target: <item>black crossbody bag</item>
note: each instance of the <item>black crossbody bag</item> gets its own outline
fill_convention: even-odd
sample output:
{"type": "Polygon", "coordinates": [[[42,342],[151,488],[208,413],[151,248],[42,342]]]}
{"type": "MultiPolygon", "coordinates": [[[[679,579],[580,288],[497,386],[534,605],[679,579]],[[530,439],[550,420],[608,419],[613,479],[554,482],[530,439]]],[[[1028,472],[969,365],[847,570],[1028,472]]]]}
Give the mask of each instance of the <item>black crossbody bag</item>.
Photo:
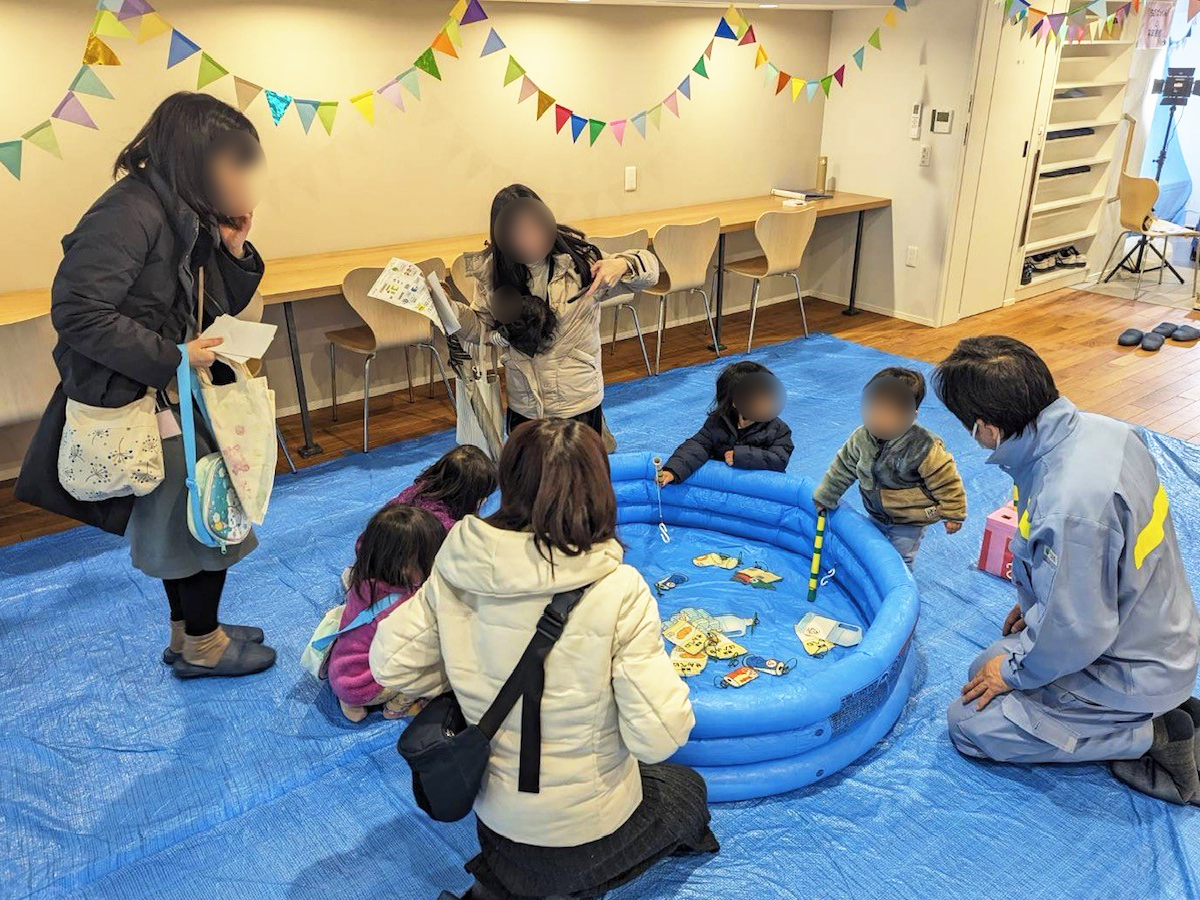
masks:
{"type": "Polygon", "coordinates": [[[490,757],[490,743],[518,700],[522,698],[518,788],[523,794],[540,792],[541,702],[544,689],[546,656],[561,636],[567,620],[589,586],[555,595],[539,620],[536,630],[518,663],[477,725],[468,725],[453,691],[433,699],[410,723],[399,739],[398,750],[412,771],[413,793],[419,807],[436,821],[451,822],[463,819],[473,808],[490,757]]]}

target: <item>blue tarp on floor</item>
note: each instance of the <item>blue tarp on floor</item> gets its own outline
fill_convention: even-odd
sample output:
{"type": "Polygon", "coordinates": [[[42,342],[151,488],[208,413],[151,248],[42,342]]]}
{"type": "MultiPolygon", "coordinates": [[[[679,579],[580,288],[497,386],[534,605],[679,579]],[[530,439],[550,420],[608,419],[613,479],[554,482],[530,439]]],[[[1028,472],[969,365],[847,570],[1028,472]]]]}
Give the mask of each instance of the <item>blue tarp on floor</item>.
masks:
{"type": "MultiPolygon", "coordinates": [[[[265,675],[229,682],[178,683],[157,659],[166,638],[166,608],[160,585],[133,571],[121,540],[83,529],[0,550],[0,896],[11,897],[433,898],[441,889],[467,886],[461,863],[473,850],[473,825],[434,826],[414,809],[404,765],[393,751],[398,727],[375,716],[359,727],[344,722],[328,692],[301,672],[297,656],[320,615],[336,602],[337,573],[349,560],[354,537],[371,512],[453,442],[449,433],[372,451],[279,480],[260,549],[231,573],[222,612],[225,621],[261,624],[280,653],[279,665],[265,675]]],[[[966,479],[973,515],[959,536],[932,529],[915,568],[923,605],[917,633],[918,670],[912,698],[891,735],[855,764],[809,789],[766,800],[714,807],[714,826],[724,850],[710,861],[665,863],[613,898],[801,898],[864,897],[1179,898],[1200,896],[1200,809],[1168,806],[1128,792],[1099,765],[1031,768],[980,764],[958,757],[945,737],[944,708],[958,692],[968,660],[992,641],[1013,600],[1011,585],[973,570],[986,514],[1004,502],[1012,485],[931,395],[920,418],[945,438],[966,479]]],[[[858,420],[858,387],[892,357],[826,336],[755,352],[784,380],[797,449],[788,471],[818,477],[858,420]]],[[[702,422],[719,362],[611,388],[605,408],[622,450],[668,452],[702,422]]],[[[1195,588],[1200,588],[1200,447],[1150,434],[1195,588]]]]}

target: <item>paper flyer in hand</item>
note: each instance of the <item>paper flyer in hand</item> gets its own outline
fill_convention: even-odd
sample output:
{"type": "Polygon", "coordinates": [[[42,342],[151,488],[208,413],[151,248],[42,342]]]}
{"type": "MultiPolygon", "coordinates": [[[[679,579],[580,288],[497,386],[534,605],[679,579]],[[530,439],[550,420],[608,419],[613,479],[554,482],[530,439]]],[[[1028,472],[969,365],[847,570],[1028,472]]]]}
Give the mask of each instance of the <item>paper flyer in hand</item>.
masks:
{"type": "Polygon", "coordinates": [[[373,286],[368,292],[368,296],[419,314],[429,319],[441,329],[442,324],[435,307],[429,287],[421,270],[413,263],[399,259],[393,258],[385,268],[373,286]]]}

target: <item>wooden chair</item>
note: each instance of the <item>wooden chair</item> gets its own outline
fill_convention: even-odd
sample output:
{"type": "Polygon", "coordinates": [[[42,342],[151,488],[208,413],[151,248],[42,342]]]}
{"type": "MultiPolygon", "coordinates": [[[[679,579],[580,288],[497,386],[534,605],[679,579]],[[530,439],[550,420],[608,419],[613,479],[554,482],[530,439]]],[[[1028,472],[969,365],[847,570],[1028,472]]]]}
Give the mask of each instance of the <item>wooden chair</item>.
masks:
{"type": "Polygon", "coordinates": [[[661,371],[661,353],[664,337],[667,299],[670,294],[699,294],[702,299],[716,355],[720,356],[712,314],[709,295],[705,288],[709,263],[715,250],[720,233],[720,220],[715,217],[701,223],[685,225],[668,225],[660,227],[653,237],[653,250],[660,262],[661,270],[659,283],[643,292],[659,299],[659,311],[655,374],[661,371]]]}
{"type": "Polygon", "coordinates": [[[756,315],[761,281],[769,277],[786,274],[794,280],[801,312],[805,338],[810,337],[798,271],[801,265],[803,255],[814,231],[817,215],[815,206],[805,209],[765,212],[756,220],[755,236],[764,254],[748,259],[735,261],[726,265],[728,271],[752,279],[749,335],[747,345],[747,353],[752,347],[756,315]]]}
{"type": "MultiPolygon", "coordinates": [[[[343,280],[342,291],[347,302],[363,321],[365,325],[327,332],[331,373],[332,419],[337,422],[336,347],[364,356],[363,452],[369,452],[369,401],[371,364],[380,351],[400,348],[404,350],[410,403],[415,400],[412,381],[411,350],[415,347],[429,350],[431,365],[430,396],[433,396],[432,367],[436,366],[444,383],[452,406],[455,401],[440,355],[432,342],[433,330],[431,321],[421,315],[368,296],[368,292],[383,271],[379,268],[358,268],[349,272],[343,280]]],[[[445,278],[445,264],[439,259],[431,259],[417,264],[424,274],[436,273],[439,278],[445,278]]]]}
{"type": "MultiPolygon", "coordinates": [[[[1200,231],[1154,217],[1154,207],[1158,200],[1160,191],[1158,183],[1153,179],[1129,175],[1128,170],[1136,122],[1132,116],[1126,114],[1122,117],[1129,123],[1116,199],[1119,203],[1119,221],[1122,229],[1103,268],[1107,269],[1117,251],[1131,234],[1139,237],[1137,243],[1105,277],[1103,282],[1108,283],[1120,270],[1135,271],[1138,276],[1133,299],[1138,300],[1145,268],[1143,264],[1147,248],[1159,257],[1159,285],[1163,284],[1163,271],[1168,268],[1183,285],[1186,279],[1167,261],[1168,239],[1173,238],[1200,239],[1200,231]],[[1161,252],[1153,243],[1158,238],[1162,238],[1163,248],[1161,252]],[[1136,253],[1137,259],[1132,268],[1129,263],[1136,253]]],[[[1193,271],[1193,297],[1200,298],[1197,294],[1197,274],[1200,270],[1200,264],[1193,271]]]]}
{"type": "MultiPolygon", "coordinates": [[[[235,317],[241,320],[256,323],[262,321],[264,310],[264,299],[261,293],[256,291],[252,297],[250,303],[235,317]]],[[[278,424],[276,424],[276,430],[277,440],[282,451],[286,462],[292,474],[296,474],[297,470],[287,445],[278,424]]],[[[257,377],[261,374],[264,364],[263,359],[249,359],[246,364],[251,377],[257,377]]]]}
{"type": "MultiPolygon", "coordinates": [[[[605,300],[600,303],[600,310],[614,308],[612,347],[615,351],[619,319],[622,310],[627,310],[632,318],[648,375],[653,375],[635,302],[637,298],[636,294],[632,296],[622,295],[605,300]]],[[[649,235],[646,229],[619,236],[588,236],[587,240],[605,253],[612,254],[633,250],[646,250],[649,244],[649,235]]]]}

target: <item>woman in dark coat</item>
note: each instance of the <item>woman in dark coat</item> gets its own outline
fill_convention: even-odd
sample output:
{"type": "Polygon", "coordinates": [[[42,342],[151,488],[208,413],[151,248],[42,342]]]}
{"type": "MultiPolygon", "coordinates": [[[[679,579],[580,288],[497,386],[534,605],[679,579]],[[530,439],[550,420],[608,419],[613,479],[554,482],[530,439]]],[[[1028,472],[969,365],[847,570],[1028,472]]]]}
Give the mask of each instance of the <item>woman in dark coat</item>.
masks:
{"type": "MultiPolygon", "coordinates": [[[[196,542],[186,524],[187,495],[175,376],[184,343],[193,368],[210,368],[217,383],[227,382],[232,373],[215,359],[216,340],[196,336],[198,273],[204,268],[204,327],[221,314],[237,314],[249,303],[263,274],[263,260],[248,240],[263,155],[254,126],[239,111],[208,95],[182,92],[167,98],[117,159],[113,174],[120,179],[94,203],[63,242],[64,256],[53,282],[51,316],[58,338],[53,354],[61,378],[27,453],[16,488],[18,499],[128,538],[134,567],[163,583],[170,610],[171,641],[162,658],[180,678],[249,674],[271,667],[276,657],[259,628],[218,624],[218,609],[227,569],[255,548],[254,534],[223,552],[196,542]],[[166,479],[148,495],[83,503],[67,493],[58,481],[57,461],[67,398],[92,406],[119,408],[155,391],[157,395],[166,479]]],[[[197,453],[202,456],[215,451],[215,441],[197,416],[197,453]]]]}

